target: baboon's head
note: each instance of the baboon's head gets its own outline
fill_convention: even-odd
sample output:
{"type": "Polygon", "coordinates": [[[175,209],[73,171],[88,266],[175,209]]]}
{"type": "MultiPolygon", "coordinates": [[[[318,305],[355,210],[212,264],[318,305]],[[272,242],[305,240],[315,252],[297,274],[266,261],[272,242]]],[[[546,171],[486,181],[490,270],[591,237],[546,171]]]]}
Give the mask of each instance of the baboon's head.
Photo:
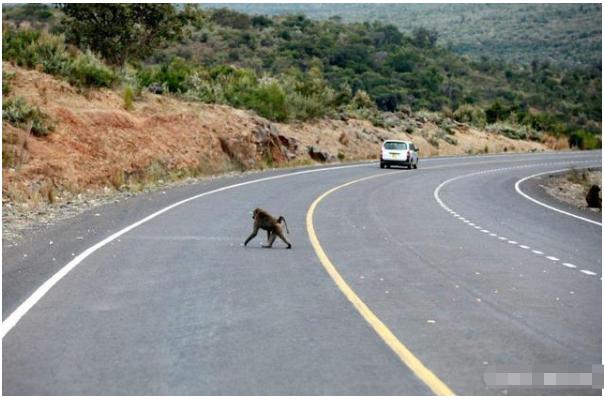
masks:
{"type": "Polygon", "coordinates": [[[262,209],[256,208],[253,211],[252,215],[252,219],[256,219],[257,215],[260,211],[262,209]]]}

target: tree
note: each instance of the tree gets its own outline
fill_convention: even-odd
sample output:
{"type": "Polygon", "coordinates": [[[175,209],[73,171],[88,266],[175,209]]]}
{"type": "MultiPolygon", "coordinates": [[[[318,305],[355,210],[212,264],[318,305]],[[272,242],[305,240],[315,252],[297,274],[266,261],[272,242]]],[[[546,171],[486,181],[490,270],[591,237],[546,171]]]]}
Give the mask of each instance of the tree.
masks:
{"type": "Polygon", "coordinates": [[[502,121],[510,114],[510,110],[505,108],[500,101],[496,100],[489,108],[485,110],[486,118],[487,122],[491,124],[497,121],[502,121]]]}
{"type": "Polygon", "coordinates": [[[273,25],[273,21],[269,18],[263,15],[260,15],[252,17],[251,22],[252,26],[262,29],[273,25]]]}
{"type": "Polygon", "coordinates": [[[421,48],[431,48],[435,47],[438,37],[438,33],[436,30],[424,28],[425,27],[420,27],[414,29],[412,33],[412,41],[415,46],[421,48]]]}
{"type": "Polygon", "coordinates": [[[113,4],[64,4],[62,8],[66,16],[63,24],[66,30],[66,36],[68,41],[80,47],[89,48],[93,51],[100,53],[105,60],[112,65],[121,66],[128,61],[139,61],[151,55],[155,49],[182,37],[185,25],[191,16],[188,9],[178,13],[171,4],[113,4]]]}
{"type": "Polygon", "coordinates": [[[246,14],[231,10],[227,8],[221,8],[216,10],[212,13],[211,20],[216,23],[220,25],[230,27],[234,29],[242,30],[249,29],[251,25],[251,18],[246,14]]]}
{"type": "Polygon", "coordinates": [[[400,73],[404,73],[413,71],[416,66],[422,62],[419,56],[418,52],[404,50],[400,49],[390,55],[389,59],[387,63],[393,70],[400,73]]]}

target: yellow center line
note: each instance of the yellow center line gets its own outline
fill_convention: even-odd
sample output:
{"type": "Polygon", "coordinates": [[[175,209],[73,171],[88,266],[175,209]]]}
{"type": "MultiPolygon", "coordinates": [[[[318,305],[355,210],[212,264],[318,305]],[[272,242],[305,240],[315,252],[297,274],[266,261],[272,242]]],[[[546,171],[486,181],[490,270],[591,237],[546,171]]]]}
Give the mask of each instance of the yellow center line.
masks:
{"type": "Polygon", "coordinates": [[[313,225],[313,215],[318,204],[326,197],[337,190],[356,183],[378,177],[400,173],[398,172],[378,174],[354,180],[330,189],[315,199],[309,208],[306,217],[306,223],[309,236],[312,245],[322,265],[341,291],[361,315],[382,339],[412,372],[437,395],[455,395],[455,393],[417,358],[392,332],[370,309],[359,297],[346,282],[337,270],[328,257],[320,244],[313,225]]]}

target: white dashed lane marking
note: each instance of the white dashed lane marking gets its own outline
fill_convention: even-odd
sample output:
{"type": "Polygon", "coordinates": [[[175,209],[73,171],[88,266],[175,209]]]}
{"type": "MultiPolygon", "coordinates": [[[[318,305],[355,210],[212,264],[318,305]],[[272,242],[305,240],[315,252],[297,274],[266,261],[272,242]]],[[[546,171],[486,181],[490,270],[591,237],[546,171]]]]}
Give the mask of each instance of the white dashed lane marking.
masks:
{"type": "Polygon", "coordinates": [[[579,270],[583,273],[587,275],[595,275],[598,274],[594,272],[589,270],[579,270]]]}
{"type": "Polygon", "coordinates": [[[562,263],[563,266],[570,268],[575,268],[573,269],[577,268],[577,266],[573,264],[569,263],[562,263]]]}
{"type": "MultiPolygon", "coordinates": [[[[439,205],[445,210],[462,222],[482,233],[487,234],[491,237],[497,237],[499,241],[504,241],[511,245],[518,245],[518,247],[525,250],[529,250],[536,255],[541,256],[555,263],[560,262],[560,259],[554,256],[545,256],[544,252],[538,250],[526,245],[519,244],[517,241],[511,240],[505,237],[492,232],[472,222],[449,207],[443,202],[439,196],[440,189],[450,182],[467,177],[483,174],[499,172],[514,169],[566,163],[568,162],[556,162],[554,163],[545,163],[517,166],[476,172],[452,178],[441,183],[434,191],[434,197],[439,205]]],[[[590,270],[583,269],[579,272],[589,276],[594,276],[598,274],[590,270]]],[[[577,269],[576,265],[566,262],[561,262],[562,266],[573,269],[577,269]]],[[[594,161],[582,161],[581,163],[594,163],[594,161]]]]}

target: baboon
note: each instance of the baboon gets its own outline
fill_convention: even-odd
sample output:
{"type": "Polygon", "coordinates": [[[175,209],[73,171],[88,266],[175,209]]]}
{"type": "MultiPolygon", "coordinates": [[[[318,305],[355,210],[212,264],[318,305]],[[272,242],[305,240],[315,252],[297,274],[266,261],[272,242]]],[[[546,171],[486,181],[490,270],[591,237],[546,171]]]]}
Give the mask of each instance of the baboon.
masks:
{"type": "Polygon", "coordinates": [[[597,185],[592,185],[586,196],[586,201],[589,208],[597,208],[601,209],[601,198],[599,195],[600,191],[600,187],[597,185]]]}
{"type": "Polygon", "coordinates": [[[292,247],[291,243],[285,238],[283,231],[284,225],[288,234],[289,232],[285,218],[281,215],[276,219],[261,208],[254,209],[252,217],[254,221],[253,227],[253,231],[244,243],[244,246],[257,235],[258,229],[263,229],[267,231],[268,239],[268,244],[262,246],[266,248],[271,248],[277,236],[279,236],[287,245],[288,250],[292,247]]]}

